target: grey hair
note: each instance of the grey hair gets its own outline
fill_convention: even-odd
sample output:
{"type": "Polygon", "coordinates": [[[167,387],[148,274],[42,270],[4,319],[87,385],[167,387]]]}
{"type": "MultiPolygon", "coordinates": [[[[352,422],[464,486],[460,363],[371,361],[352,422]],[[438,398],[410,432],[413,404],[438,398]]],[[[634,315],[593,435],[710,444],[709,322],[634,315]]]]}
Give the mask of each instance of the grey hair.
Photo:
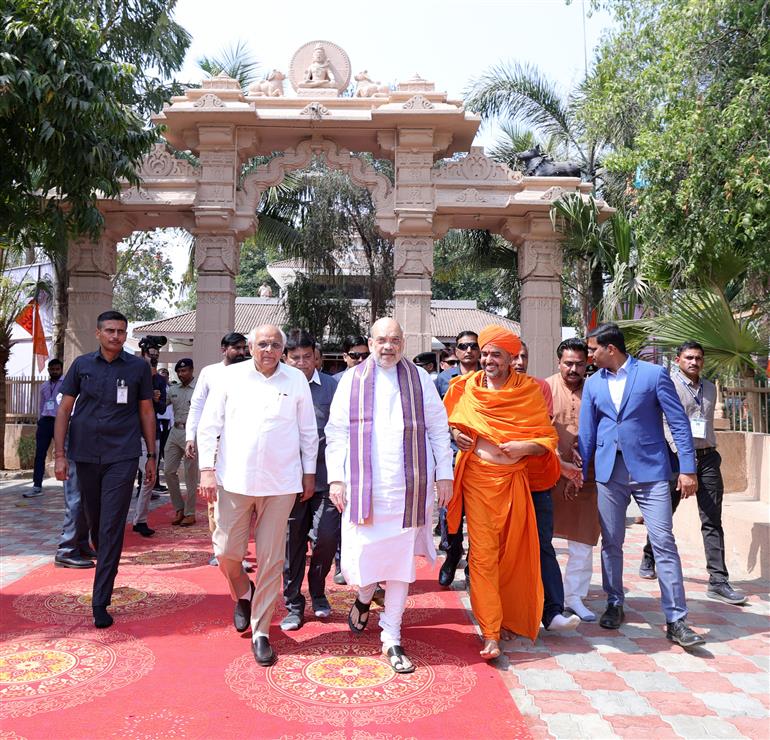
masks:
{"type": "Polygon", "coordinates": [[[253,345],[256,340],[256,334],[258,330],[264,326],[274,326],[275,330],[276,328],[280,334],[282,341],[282,345],[285,347],[287,340],[285,332],[279,327],[272,325],[266,324],[254,327],[248,334],[248,344],[253,345]]]}

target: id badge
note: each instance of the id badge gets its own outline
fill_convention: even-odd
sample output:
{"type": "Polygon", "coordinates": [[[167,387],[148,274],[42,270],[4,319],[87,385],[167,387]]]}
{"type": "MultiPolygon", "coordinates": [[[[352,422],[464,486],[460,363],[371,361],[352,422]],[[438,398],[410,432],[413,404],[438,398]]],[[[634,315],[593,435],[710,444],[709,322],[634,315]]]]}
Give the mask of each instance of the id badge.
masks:
{"type": "Polygon", "coordinates": [[[116,398],[118,404],[128,404],[128,387],[124,384],[117,386],[117,400],[116,398]]]}
{"type": "Polygon", "coordinates": [[[692,435],[695,439],[705,439],[706,435],[706,420],[702,418],[698,417],[699,418],[691,418],[690,423],[692,435]]]}
{"type": "Polygon", "coordinates": [[[55,408],[55,402],[52,400],[48,400],[45,405],[45,410],[48,411],[53,411],[55,408]]]}

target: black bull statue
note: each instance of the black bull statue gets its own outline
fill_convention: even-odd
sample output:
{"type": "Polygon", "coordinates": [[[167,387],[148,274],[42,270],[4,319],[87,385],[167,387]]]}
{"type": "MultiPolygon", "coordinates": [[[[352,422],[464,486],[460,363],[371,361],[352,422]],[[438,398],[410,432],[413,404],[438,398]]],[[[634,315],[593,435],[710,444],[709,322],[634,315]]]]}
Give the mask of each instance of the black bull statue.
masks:
{"type": "Polygon", "coordinates": [[[527,176],[555,177],[581,177],[581,171],[579,163],[569,161],[555,161],[537,145],[531,149],[517,153],[516,158],[524,164],[524,171],[527,176]]]}

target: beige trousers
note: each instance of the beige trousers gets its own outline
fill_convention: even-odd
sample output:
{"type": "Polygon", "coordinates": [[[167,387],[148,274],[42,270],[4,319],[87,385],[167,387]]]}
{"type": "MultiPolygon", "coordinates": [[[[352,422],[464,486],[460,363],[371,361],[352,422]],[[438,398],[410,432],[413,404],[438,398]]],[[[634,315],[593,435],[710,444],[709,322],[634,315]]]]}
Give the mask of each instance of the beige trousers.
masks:
{"type": "Polygon", "coordinates": [[[256,515],[254,533],[256,561],[256,580],[251,613],[252,638],[268,635],[276,601],[280,593],[285,556],[287,523],[289,515],[297,498],[295,493],[270,496],[250,496],[225,491],[220,486],[215,507],[215,519],[216,527],[212,537],[215,555],[218,560],[220,570],[227,580],[234,601],[249,590],[249,577],[242,569],[242,562],[247,552],[252,513],[256,515]]]}
{"type": "Polygon", "coordinates": [[[190,459],[185,456],[185,429],[172,428],[167,439],[164,455],[164,467],[165,479],[175,512],[183,510],[186,516],[195,515],[196,511],[196,497],[199,480],[198,462],[196,458],[190,459]],[[186,488],[186,499],[182,497],[180,489],[179,471],[180,463],[184,468],[184,472],[186,488]]]}

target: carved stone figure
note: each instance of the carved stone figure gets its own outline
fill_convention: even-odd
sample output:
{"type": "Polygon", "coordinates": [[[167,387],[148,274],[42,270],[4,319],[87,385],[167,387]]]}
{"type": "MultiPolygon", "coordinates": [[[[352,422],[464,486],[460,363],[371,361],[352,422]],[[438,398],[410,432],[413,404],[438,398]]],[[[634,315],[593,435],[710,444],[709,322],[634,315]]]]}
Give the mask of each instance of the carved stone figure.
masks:
{"type": "Polygon", "coordinates": [[[364,98],[371,97],[386,97],[389,93],[389,87],[373,81],[368,75],[368,71],[364,70],[353,77],[357,83],[356,87],[355,96],[364,98]]]}
{"type": "Polygon", "coordinates": [[[312,61],[305,71],[302,83],[302,87],[321,88],[330,88],[335,87],[334,82],[334,77],[331,71],[331,66],[324,47],[319,43],[314,47],[312,61]]]}
{"type": "Polygon", "coordinates": [[[532,149],[517,153],[516,158],[524,164],[525,172],[527,176],[554,177],[580,177],[581,171],[579,163],[571,161],[554,161],[551,156],[541,149],[540,145],[536,145],[532,149]]]}
{"type": "Polygon", "coordinates": [[[264,80],[256,82],[249,86],[249,93],[256,96],[260,96],[279,97],[283,96],[283,88],[285,76],[280,70],[273,69],[264,80]]]}

